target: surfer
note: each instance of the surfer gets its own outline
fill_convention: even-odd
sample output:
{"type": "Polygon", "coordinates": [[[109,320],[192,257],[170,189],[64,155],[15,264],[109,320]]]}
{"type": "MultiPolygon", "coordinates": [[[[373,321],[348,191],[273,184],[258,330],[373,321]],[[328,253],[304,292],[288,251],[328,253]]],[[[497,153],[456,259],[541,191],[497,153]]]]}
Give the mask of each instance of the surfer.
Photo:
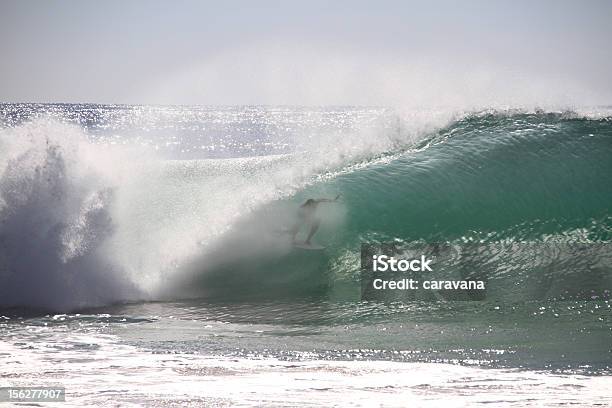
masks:
{"type": "Polygon", "coordinates": [[[320,219],[315,216],[317,208],[320,203],[328,203],[335,202],[339,199],[340,195],[339,193],[334,199],[307,199],[300,207],[297,214],[298,220],[290,231],[292,235],[292,242],[296,244],[296,237],[300,229],[300,226],[304,224],[310,224],[310,230],[304,244],[311,245],[310,241],[319,228],[320,223],[320,219]]]}

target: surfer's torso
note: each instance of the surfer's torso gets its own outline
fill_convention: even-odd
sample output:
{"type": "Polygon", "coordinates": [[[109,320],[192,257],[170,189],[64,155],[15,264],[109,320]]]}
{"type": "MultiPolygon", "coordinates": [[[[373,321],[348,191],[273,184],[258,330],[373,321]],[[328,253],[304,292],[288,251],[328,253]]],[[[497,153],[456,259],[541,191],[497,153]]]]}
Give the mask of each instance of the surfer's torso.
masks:
{"type": "Polygon", "coordinates": [[[310,201],[306,201],[302,206],[301,205],[298,211],[298,217],[302,220],[310,220],[314,217],[317,207],[317,202],[313,200],[312,201],[308,200],[310,201]]]}

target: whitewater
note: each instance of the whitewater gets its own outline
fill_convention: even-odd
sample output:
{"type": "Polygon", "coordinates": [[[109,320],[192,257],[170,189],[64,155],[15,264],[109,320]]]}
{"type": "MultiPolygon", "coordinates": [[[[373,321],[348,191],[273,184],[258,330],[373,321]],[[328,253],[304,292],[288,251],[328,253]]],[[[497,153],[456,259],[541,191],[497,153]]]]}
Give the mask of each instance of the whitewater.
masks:
{"type": "MultiPolygon", "coordinates": [[[[306,399],[318,405],[434,406],[442,395],[450,406],[465,406],[464,393],[471,389],[470,402],[508,406],[612,403],[608,393],[612,363],[611,264],[612,204],[612,107],[557,109],[401,110],[378,107],[228,107],[65,104],[0,104],[0,360],[2,376],[35,386],[43,371],[48,382],[66,385],[68,406],[101,405],[115,406],[262,405],[293,406],[306,399]],[[360,300],[360,247],[362,243],[413,242],[479,245],[484,250],[472,259],[488,289],[477,302],[463,294],[420,292],[374,302],[360,300]],[[333,198],[341,193],[341,201],[321,208],[322,224],[315,240],[326,246],[325,251],[296,251],[282,232],[294,224],[297,207],[308,198],[333,198]]],[[[437,271],[431,281],[459,281],[463,273],[452,265],[437,271]]]]}

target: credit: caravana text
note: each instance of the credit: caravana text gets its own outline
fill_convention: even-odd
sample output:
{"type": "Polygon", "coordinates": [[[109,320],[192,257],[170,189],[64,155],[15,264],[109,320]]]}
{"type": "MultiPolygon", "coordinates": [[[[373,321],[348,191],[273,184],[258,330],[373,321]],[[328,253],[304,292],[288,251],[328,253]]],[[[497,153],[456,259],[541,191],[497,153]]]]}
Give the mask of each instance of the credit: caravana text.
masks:
{"type": "Polygon", "coordinates": [[[478,280],[426,280],[421,283],[420,281],[412,279],[388,280],[377,278],[372,281],[372,287],[376,290],[415,290],[421,288],[427,290],[485,290],[485,285],[484,281],[478,280]]]}

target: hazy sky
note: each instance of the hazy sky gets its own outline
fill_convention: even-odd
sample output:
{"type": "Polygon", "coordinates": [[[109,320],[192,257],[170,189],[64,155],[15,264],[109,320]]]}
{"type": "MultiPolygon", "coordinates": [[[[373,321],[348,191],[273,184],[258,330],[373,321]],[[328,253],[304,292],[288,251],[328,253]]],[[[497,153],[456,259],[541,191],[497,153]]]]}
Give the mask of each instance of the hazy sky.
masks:
{"type": "Polygon", "coordinates": [[[612,1],[310,1],[174,1],[0,0],[0,101],[83,102],[189,104],[291,104],[430,105],[545,104],[612,104],[612,1]]]}

